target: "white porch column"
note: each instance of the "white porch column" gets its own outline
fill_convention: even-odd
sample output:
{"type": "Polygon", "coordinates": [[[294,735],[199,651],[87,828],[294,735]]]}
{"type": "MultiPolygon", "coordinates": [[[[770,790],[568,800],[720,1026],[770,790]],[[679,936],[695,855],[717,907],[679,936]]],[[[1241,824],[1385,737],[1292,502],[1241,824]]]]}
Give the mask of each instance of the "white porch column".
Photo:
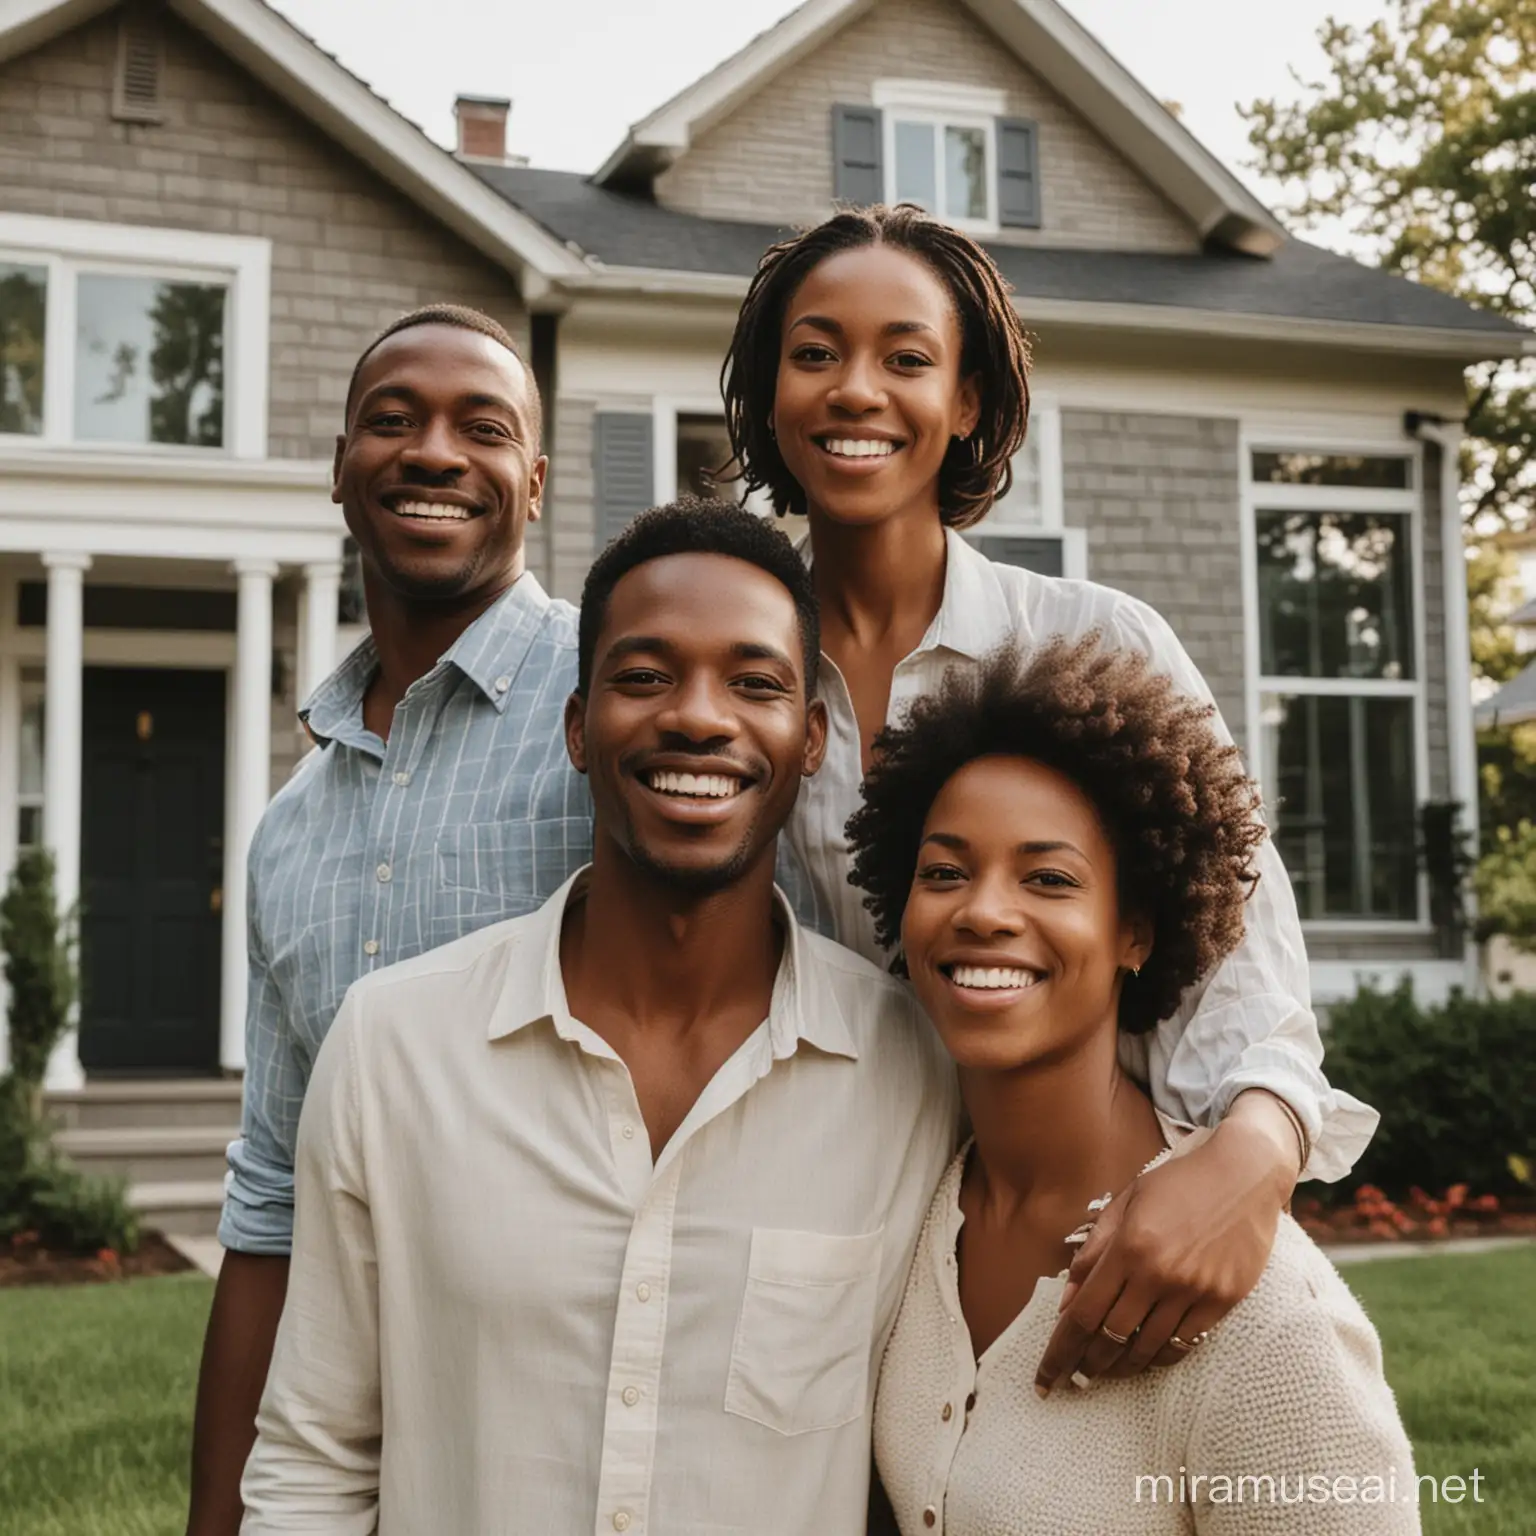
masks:
{"type": "MultiPolygon", "coordinates": [[[[91,564],[91,556],[75,552],[44,553],[48,592],[46,648],[43,839],[55,856],[57,897],[60,911],[68,914],[77,907],[80,891],[83,729],[83,576],[91,564]]],[[[79,1058],[77,1029],[73,1025],[51,1055],[45,1085],[56,1090],[80,1087],[84,1080],[79,1058]]]]}
{"type": "Polygon", "coordinates": [[[269,561],[240,560],[233,567],[238,579],[237,646],[231,714],[231,765],[227,780],[223,904],[220,1058],[224,1069],[243,1070],[247,969],[246,868],[249,843],[270,795],[271,759],[272,586],[278,567],[269,561]]]}
{"type": "Polygon", "coordinates": [[[305,583],[301,596],[297,699],[301,706],[311,693],[329,674],[336,664],[338,603],[342,566],[340,561],[307,564],[304,568],[305,583]]]}

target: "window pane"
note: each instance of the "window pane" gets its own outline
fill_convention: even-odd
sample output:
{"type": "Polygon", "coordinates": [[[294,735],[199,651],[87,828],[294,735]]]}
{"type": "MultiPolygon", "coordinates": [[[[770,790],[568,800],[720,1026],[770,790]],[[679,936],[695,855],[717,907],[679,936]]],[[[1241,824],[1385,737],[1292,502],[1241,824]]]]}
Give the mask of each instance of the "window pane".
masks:
{"type": "Polygon", "coordinates": [[[338,593],[338,623],[344,625],[368,624],[359,546],[349,534],[343,541],[342,573],[338,593]]]}
{"type": "Polygon", "coordinates": [[[82,440],[222,447],[224,435],[224,329],[226,289],[221,285],[161,282],[150,278],[84,275],[79,278],[74,433],[82,440]]]}
{"type": "Polygon", "coordinates": [[[1412,459],[1405,456],[1362,456],[1267,452],[1254,452],[1252,456],[1252,476],[1255,482],[1400,490],[1412,488],[1412,459]]]}
{"type": "Polygon", "coordinates": [[[45,360],[46,268],[0,262],[0,433],[39,435],[42,430],[45,360]]]}
{"type": "Polygon", "coordinates": [[[1267,779],[1278,793],[1273,819],[1277,847],[1287,867],[1303,918],[1380,918],[1409,921],[1418,915],[1412,699],[1283,696],[1270,694],[1263,699],[1264,748],[1269,757],[1267,779]]]}
{"type": "Polygon", "coordinates": [[[897,122],[895,126],[895,198],[897,202],[915,203],[930,212],[936,211],[937,199],[936,182],[935,129],[931,123],[897,122]]]}
{"type": "Polygon", "coordinates": [[[18,846],[25,848],[40,844],[42,839],[42,811],[44,780],[44,674],[40,668],[23,668],[21,679],[21,715],[18,748],[18,846]]]}
{"type": "Polygon", "coordinates": [[[1257,520],[1262,672],[1269,676],[1342,677],[1405,679],[1413,675],[1410,553],[1407,518],[1388,514],[1260,511],[1257,520]]]}
{"type": "Polygon", "coordinates": [[[1008,494],[995,503],[986,520],[987,527],[1040,527],[1043,523],[1039,436],[1032,429],[1024,445],[1012,460],[1013,482],[1008,494]]]}
{"type": "Polygon", "coordinates": [[[986,136],[982,129],[947,126],[945,130],[945,214],[950,218],[982,220],[987,217],[986,136]]]}
{"type": "Polygon", "coordinates": [[[735,482],[716,483],[716,473],[728,465],[732,452],[723,417],[708,415],[681,415],[677,418],[676,481],[678,496],[696,496],[723,501],[736,501],[735,482]]]}

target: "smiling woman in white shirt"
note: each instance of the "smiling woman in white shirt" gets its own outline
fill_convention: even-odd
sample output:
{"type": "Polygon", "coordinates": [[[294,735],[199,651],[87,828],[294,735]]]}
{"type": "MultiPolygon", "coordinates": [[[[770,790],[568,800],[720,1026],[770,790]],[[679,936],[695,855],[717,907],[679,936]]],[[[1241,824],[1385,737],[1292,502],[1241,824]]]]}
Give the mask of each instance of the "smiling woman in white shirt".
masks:
{"type": "MultiPolygon", "coordinates": [[[[1144,655],[1183,692],[1208,702],[1211,694],[1171,628],[1144,603],[1091,582],[1057,579],[989,560],[962,536],[1006,490],[1029,419],[1029,348],[1007,284],[981,246],[913,207],[848,210],[766,252],[744,302],[722,375],[726,414],[741,481],[768,497],[777,513],[808,517],[806,547],[820,606],[823,654],[818,691],[830,718],[825,765],[804,786],[783,838],[779,875],[804,919],[872,960],[886,958],[869,917],[848,881],[846,833],[877,734],[913,700],[934,692],[950,665],[975,667],[999,646],[1100,633],[1111,646],[1144,655]]],[[[1124,1060],[1166,1114],[1216,1132],[1158,1181],[1135,1181],[1081,1252],[1072,1276],[1078,1285],[1040,1361],[1040,1382],[1178,1360],[1166,1320],[1171,1305],[1194,1298],[1196,1325],[1210,1327],[1254,1286],[1268,1259],[1278,1220],[1298,1177],[1343,1178],[1375,1131],[1376,1113],[1328,1084],[1310,999],[1306,956],[1291,885],[1269,840],[1255,854],[1261,879],[1247,902],[1245,937],[1217,967],[1198,975],[1153,1031],[1125,1040],[1124,1060]],[[1138,1309],[1144,1324],[1130,1349],[1118,1350],[1098,1331],[1112,1307],[1138,1309]]]]}
{"type": "MultiPolygon", "coordinates": [[[[1418,1532],[1413,1465],[1370,1323],[1324,1256],[1287,1215],[1258,1287],[1209,1333],[1177,1299],[1163,1315],[1182,1368],[1037,1393],[1034,1364],[1054,1323],[1070,1257],[1123,1184],[1187,1152],[1201,1134],[1164,1116],[1119,1064],[1118,1037],[1151,1029],[1190,984],[1239,942],[1262,829],[1255,786],[1211,728],[1212,709],[1181,696],[1136,653],[1106,650],[1094,639],[1048,646],[1025,665],[1007,649],[978,670],[958,671],[885,734],[849,834],[878,940],[892,947],[958,1070],[974,1135],[939,1183],[881,1371],[875,1413],[875,1456],[903,1536],[1062,1536],[1090,1530],[1098,1536],[1248,1536],[1303,1527],[1314,1536],[1418,1532]]],[[[1117,1303],[1101,1332],[1123,1348],[1142,1319],[1117,1303]]]]}

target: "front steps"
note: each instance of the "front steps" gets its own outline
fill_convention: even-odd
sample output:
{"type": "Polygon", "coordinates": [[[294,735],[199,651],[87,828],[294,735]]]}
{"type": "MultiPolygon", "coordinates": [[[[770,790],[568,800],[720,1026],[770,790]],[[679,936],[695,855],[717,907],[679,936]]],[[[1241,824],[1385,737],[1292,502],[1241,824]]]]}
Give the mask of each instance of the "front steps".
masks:
{"type": "Polygon", "coordinates": [[[92,1081],[81,1089],[46,1094],[46,1105],[58,1128],[54,1139],[58,1150],[87,1173],[127,1178],[129,1199],[146,1226],[170,1235],[204,1237],[215,1235],[223,1196],[226,1147],[239,1133],[241,1083],[236,1080],[178,1080],[92,1081]]]}

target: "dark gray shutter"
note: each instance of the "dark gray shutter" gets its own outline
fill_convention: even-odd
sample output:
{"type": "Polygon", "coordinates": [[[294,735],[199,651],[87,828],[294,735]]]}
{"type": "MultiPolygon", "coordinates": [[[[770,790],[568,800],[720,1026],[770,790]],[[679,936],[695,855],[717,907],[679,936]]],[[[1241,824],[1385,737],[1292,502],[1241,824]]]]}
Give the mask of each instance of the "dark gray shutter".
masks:
{"type": "Polygon", "coordinates": [[[1005,227],[1039,228],[1041,224],[1037,125],[1028,119],[997,119],[996,128],[998,159],[998,203],[1000,224],[1005,227]]]}
{"type": "Polygon", "coordinates": [[[867,205],[884,202],[884,186],[882,140],[882,115],[880,109],[871,106],[835,105],[833,111],[834,200],[841,203],[867,205]]]}
{"type": "Polygon", "coordinates": [[[1058,577],[1063,575],[1063,540],[1058,536],[1029,537],[1025,536],[985,535],[976,538],[975,542],[980,551],[991,560],[1024,568],[1043,575],[1058,577]]]}
{"type": "Polygon", "coordinates": [[[595,537],[599,550],[638,514],[654,503],[654,417],[647,413],[601,412],[595,414],[593,436],[594,507],[595,537]]]}

